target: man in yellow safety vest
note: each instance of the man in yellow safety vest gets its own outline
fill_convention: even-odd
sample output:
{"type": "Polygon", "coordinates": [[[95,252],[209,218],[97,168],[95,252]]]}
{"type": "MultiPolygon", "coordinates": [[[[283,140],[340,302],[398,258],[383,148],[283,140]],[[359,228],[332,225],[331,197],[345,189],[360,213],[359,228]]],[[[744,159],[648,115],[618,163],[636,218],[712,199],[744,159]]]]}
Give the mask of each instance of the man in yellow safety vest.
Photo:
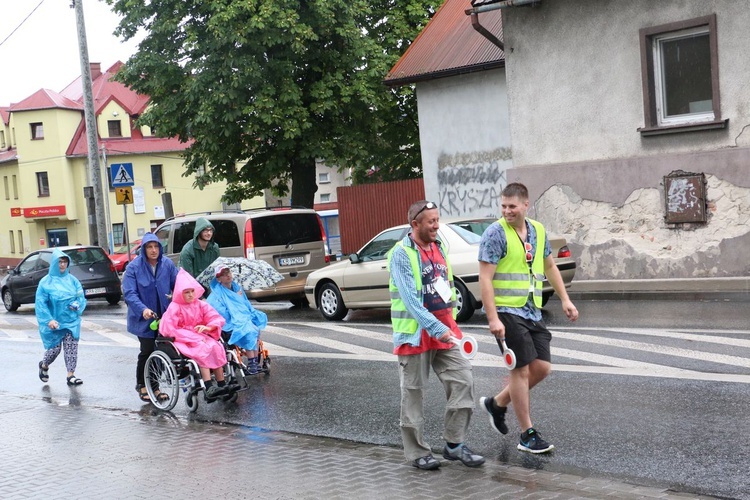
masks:
{"type": "Polygon", "coordinates": [[[484,458],[472,452],[464,443],[474,406],[474,389],[471,364],[460,354],[458,347],[451,342],[451,338],[462,339],[462,334],[455,321],[455,291],[452,272],[446,253],[438,239],[439,213],[436,204],[423,200],[412,204],[406,214],[412,230],[389,251],[388,258],[394,350],[399,362],[401,397],[400,424],[405,456],[417,469],[432,470],[440,468],[440,462],[432,455],[430,445],[424,441],[424,405],[423,400],[430,369],[434,370],[445,389],[447,400],[443,437],[446,441],[442,456],[449,460],[458,460],[468,467],[478,467],[484,463],[484,458]]]}
{"type": "Polygon", "coordinates": [[[504,419],[508,404],[512,402],[517,419],[523,431],[517,449],[535,454],[550,452],[555,446],[542,439],[531,423],[529,390],[548,376],[551,370],[550,340],[551,334],[542,321],[542,286],[545,275],[561,300],[564,313],[572,322],[578,318],[578,311],[569,298],[561,276],[555,264],[545,230],[541,223],[526,217],[529,205],[528,190],[522,183],[510,183],[501,192],[502,218],[486,229],[480,242],[479,253],[479,279],[482,300],[491,332],[496,338],[501,351],[503,339],[516,356],[516,366],[511,370],[508,384],[496,397],[480,397],[480,404],[489,414],[491,426],[503,435],[509,431],[504,419]]]}

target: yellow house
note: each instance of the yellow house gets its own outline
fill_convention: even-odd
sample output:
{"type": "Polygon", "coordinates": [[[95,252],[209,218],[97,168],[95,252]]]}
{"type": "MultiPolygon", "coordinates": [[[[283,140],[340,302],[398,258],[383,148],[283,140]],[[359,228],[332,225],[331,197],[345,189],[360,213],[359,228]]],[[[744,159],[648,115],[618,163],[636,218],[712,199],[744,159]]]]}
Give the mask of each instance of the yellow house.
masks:
{"type": "MultiPolygon", "coordinates": [[[[14,265],[29,251],[41,248],[91,242],[89,227],[94,220],[93,207],[84,194],[91,185],[81,82],[80,77],[59,93],[43,89],[8,107],[0,107],[0,179],[0,221],[0,265],[14,265]]],[[[125,220],[129,242],[156,228],[171,213],[178,214],[220,210],[224,207],[220,199],[225,190],[225,183],[213,184],[201,190],[193,188],[194,177],[182,177],[184,170],[182,153],[189,145],[172,138],[157,137],[149,127],[135,127],[135,121],[148,105],[148,97],[138,94],[121,84],[111,80],[122,64],[118,62],[103,73],[98,63],[91,63],[91,69],[103,188],[107,201],[105,208],[109,239],[105,247],[118,247],[124,240],[125,220]],[[117,190],[113,187],[111,172],[118,173],[123,166],[133,184],[130,190],[117,190]],[[132,203],[118,204],[118,200],[132,203]]],[[[254,208],[264,206],[263,198],[259,197],[232,208],[254,208]]]]}

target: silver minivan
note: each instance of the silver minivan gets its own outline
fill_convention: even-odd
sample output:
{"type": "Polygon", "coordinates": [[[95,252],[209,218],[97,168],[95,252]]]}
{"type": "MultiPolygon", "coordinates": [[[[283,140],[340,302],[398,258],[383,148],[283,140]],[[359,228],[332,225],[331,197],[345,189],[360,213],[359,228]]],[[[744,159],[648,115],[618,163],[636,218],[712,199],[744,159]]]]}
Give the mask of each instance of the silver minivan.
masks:
{"type": "Polygon", "coordinates": [[[326,252],[326,238],[321,219],[314,210],[305,208],[283,207],[196,213],[177,216],[167,219],[154,231],[164,247],[164,254],[178,265],[180,251],[186,243],[192,239],[196,220],[202,217],[210,221],[214,227],[214,240],[219,246],[221,255],[227,257],[242,257],[265,260],[283,275],[284,279],[271,288],[250,290],[247,297],[260,301],[289,300],[297,306],[308,305],[304,293],[304,286],[307,276],[313,271],[327,266],[331,259],[326,252]]]}

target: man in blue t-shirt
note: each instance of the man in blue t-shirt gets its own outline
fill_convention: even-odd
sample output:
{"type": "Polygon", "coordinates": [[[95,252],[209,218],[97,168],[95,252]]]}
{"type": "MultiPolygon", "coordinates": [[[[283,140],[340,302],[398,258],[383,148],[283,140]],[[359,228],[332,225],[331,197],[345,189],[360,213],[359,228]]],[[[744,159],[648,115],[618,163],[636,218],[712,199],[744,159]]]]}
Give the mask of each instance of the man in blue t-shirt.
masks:
{"type": "Polygon", "coordinates": [[[489,413],[491,426],[503,435],[509,431],[504,419],[508,404],[512,402],[517,419],[523,431],[517,449],[535,454],[549,452],[555,447],[543,440],[531,423],[528,392],[551,372],[550,340],[552,335],[541,320],[542,285],[545,275],[561,300],[564,313],[572,322],[578,318],[578,311],[569,298],[561,276],[553,258],[544,227],[538,222],[526,217],[529,205],[528,190],[522,183],[510,183],[501,192],[502,218],[488,227],[481,238],[478,257],[480,269],[479,277],[482,300],[491,332],[496,338],[501,351],[503,339],[516,356],[516,367],[511,370],[508,384],[496,397],[480,397],[481,406],[489,413]]]}

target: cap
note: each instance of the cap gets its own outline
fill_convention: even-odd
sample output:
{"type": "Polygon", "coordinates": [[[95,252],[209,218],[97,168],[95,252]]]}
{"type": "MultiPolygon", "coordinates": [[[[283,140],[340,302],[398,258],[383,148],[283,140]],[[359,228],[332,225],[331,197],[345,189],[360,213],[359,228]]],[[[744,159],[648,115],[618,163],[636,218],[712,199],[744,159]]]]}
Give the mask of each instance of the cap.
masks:
{"type": "Polygon", "coordinates": [[[230,268],[227,266],[223,264],[219,264],[214,268],[215,274],[215,276],[218,276],[222,274],[225,270],[229,270],[230,268]]]}

